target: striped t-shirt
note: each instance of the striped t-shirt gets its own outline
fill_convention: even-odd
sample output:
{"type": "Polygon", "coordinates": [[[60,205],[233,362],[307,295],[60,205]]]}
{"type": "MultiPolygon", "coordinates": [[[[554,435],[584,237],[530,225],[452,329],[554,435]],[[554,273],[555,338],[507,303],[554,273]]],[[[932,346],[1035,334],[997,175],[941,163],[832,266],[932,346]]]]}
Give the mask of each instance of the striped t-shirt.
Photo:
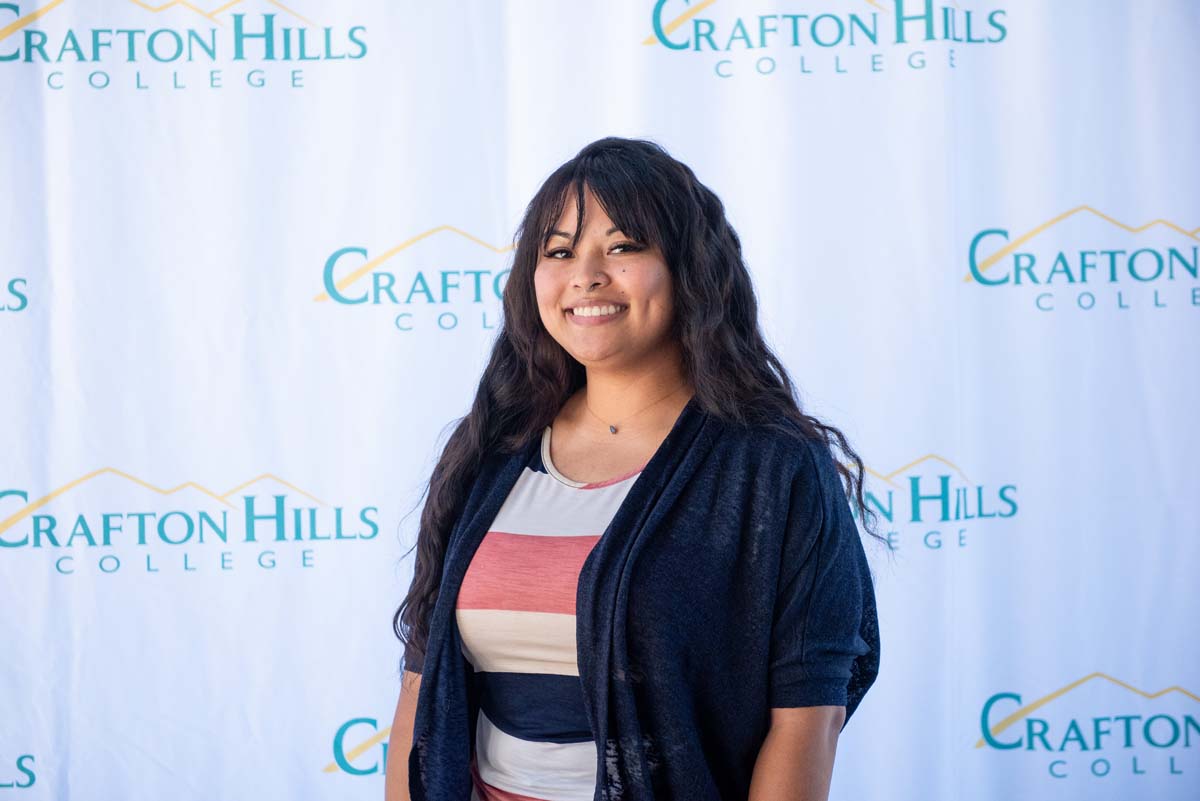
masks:
{"type": "Polygon", "coordinates": [[[539,451],[534,451],[472,558],[457,597],[456,616],[466,658],[474,669],[479,708],[472,765],[473,801],[592,801],[595,787],[597,754],[584,706],[576,652],[576,594],[582,566],[642,469],[603,482],[585,483],[570,480],[557,472],[550,458],[551,427],[545,427],[539,451]]]}

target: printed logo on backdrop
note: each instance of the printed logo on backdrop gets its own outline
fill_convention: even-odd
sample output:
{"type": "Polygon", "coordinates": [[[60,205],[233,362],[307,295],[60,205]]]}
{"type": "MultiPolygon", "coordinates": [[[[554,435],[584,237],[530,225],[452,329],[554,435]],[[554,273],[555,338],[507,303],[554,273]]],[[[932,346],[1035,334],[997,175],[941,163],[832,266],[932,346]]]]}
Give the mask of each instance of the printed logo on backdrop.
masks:
{"type": "Polygon", "coordinates": [[[37,777],[35,770],[35,755],[27,754],[20,755],[12,759],[0,751],[0,790],[22,790],[31,788],[35,786],[37,777]]]}
{"type": "Polygon", "coordinates": [[[132,573],[181,575],[220,574],[245,570],[299,570],[316,568],[321,553],[330,548],[363,547],[379,534],[378,507],[334,505],[274,475],[265,474],[220,492],[191,481],[166,489],[114,468],[104,468],[39,494],[16,488],[0,488],[0,552],[21,552],[43,562],[57,575],[91,574],[112,576],[132,573]]]}
{"type": "Polygon", "coordinates": [[[1042,697],[1026,701],[1018,692],[998,692],[984,701],[979,722],[982,737],[974,744],[991,758],[1035,765],[1049,781],[1094,782],[1107,778],[1161,775],[1195,783],[1197,764],[1196,749],[1200,742],[1200,696],[1176,685],[1152,693],[1098,671],[1042,697]]]}
{"type": "Polygon", "coordinates": [[[386,771],[390,725],[380,729],[377,719],[361,717],[350,719],[342,723],[334,734],[332,741],[332,761],[323,767],[323,772],[331,774],[342,773],[353,776],[381,775],[386,771]]]}
{"type": "Polygon", "coordinates": [[[1044,221],[1033,221],[1021,227],[991,227],[974,232],[966,250],[967,270],[962,280],[995,301],[1012,300],[1047,313],[1109,312],[1139,314],[1200,307],[1200,229],[1161,218],[1134,225],[1084,204],[1044,221]]]}
{"type": "Polygon", "coordinates": [[[821,77],[956,68],[961,48],[992,47],[1007,40],[1006,9],[993,6],[971,10],[926,0],[819,0],[787,4],[789,13],[774,13],[776,4],[764,2],[720,2],[716,0],[654,0],[651,16],[651,34],[642,41],[642,45],[661,47],[675,58],[689,58],[706,67],[714,77],[739,79],[790,74],[821,77]]]}
{"type": "MultiPolygon", "coordinates": [[[[166,0],[157,3],[129,0],[105,3],[102,11],[76,0],[44,0],[28,3],[0,2],[0,70],[39,66],[48,89],[217,90],[238,86],[259,89],[270,87],[304,88],[311,72],[358,61],[367,56],[366,28],[362,25],[325,25],[275,0],[194,1],[166,0]],[[75,14],[55,13],[68,6],[75,14]]],[[[323,7],[308,0],[300,0],[316,10],[323,7]]]]}
{"type": "Polygon", "coordinates": [[[440,332],[455,330],[495,330],[501,315],[503,288],[509,272],[505,255],[514,249],[513,245],[497,246],[451,225],[441,225],[409,238],[374,256],[366,247],[342,246],[325,258],[322,274],[323,290],[313,301],[375,316],[397,331],[440,332]]]}
{"type": "Polygon", "coordinates": [[[922,551],[940,551],[968,548],[974,533],[996,532],[995,526],[1010,523],[1018,515],[1017,484],[1011,483],[973,481],[955,462],[936,454],[927,455],[885,474],[866,466],[864,495],[867,507],[878,515],[878,523],[888,529],[884,532],[891,550],[916,548],[922,551]]]}
{"type": "Polygon", "coordinates": [[[0,277],[0,313],[9,312],[21,312],[26,310],[29,305],[27,279],[18,277],[5,280],[0,277]]]}

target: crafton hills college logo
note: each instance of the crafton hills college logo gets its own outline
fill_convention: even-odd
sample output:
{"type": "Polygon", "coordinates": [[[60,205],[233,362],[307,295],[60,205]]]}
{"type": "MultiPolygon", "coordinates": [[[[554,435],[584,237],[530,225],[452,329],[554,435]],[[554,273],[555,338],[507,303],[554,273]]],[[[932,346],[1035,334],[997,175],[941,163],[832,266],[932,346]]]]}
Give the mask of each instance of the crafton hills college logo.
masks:
{"type": "Polygon", "coordinates": [[[1139,776],[1155,773],[1196,784],[1197,748],[1200,744],[1200,696],[1176,684],[1151,693],[1103,672],[1094,672],[1028,703],[1016,692],[999,692],[986,699],[980,717],[981,735],[974,748],[1004,754],[995,758],[1023,760],[1036,759],[1045,764],[1046,776],[1060,780],[1095,780],[1118,775],[1139,776]]]}
{"type": "Polygon", "coordinates": [[[333,505],[276,475],[264,473],[225,490],[213,490],[192,480],[165,488],[126,472],[106,466],[38,495],[17,488],[0,488],[0,558],[32,568],[43,563],[60,577],[81,573],[109,576],[128,573],[193,575],[224,574],[247,567],[264,570],[315,568],[320,551],[333,547],[359,547],[379,536],[378,507],[333,505]]]}
{"type": "Polygon", "coordinates": [[[289,6],[274,0],[168,1],[119,0],[98,4],[76,0],[46,0],[34,6],[0,1],[0,70],[31,69],[50,90],[107,90],[117,87],[133,90],[222,90],[236,85],[260,90],[267,87],[304,88],[309,69],[361,61],[368,53],[365,25],[324,25],[293,7],[294,1],[314,5],[313,0],[289,0],[289,6]]]}
{"type": "Polygon", "coordinates": [[[736,3],[713,0],[654,0],[651,15],[651,33],[642,40],[642,45],[660,48],[679,57],[695,57],[710,66],[712,76],[724,79],[793,75],[833,78],[848,74],[884,74],[897,71],[922,71],[934,66],[950,69],[957,67],[962,49],[999,45],[1008,38],[1006,9],[994,6],[966,9],[958,3],[940,4],[930,0],[854,0],[777,4],[762,0],[736,3]]]}
{"type": "Polygon", "coordinates": [[[515,244],[497,245],[453,225],[439,225],[413,235],[373,256],[366,247],[342,246],[325,258],[322,274],[323,291],[312,298],[313,302],[343,309],[384,310],[384,317],[397,331],[444,332],[456,330],[491,330],[497,328],[502,311],[503,288],[510,270],[506,255],[515,249],[515,244]]]}
{"type": "MultiPolygon", "coordinates": [[[[867,485],[863,491],[866,504],[889,529],[884,533],[891,550],[905,550],[911,541],[913,547],[922,551],[947,551],[967,548],[971,540],[971,528],[990,521],[1009,522],[1018,515],[1017,484],[1010,482],[1001,484],[976,482],[969,478],[962,468],[946,457],[932,452],[888,472],[882,472],[866,465],[867,485]]],[[[860,516],[851,505],[856,517],[860,516]]]]}
{"type": "Polygon", "coordinates": [[[1042,312],[1107,313],[1125,315],[1200,308],[1200,229],[1160,217],[1134,225],[1088,205],[1080,205],[1024,229],[988,228],[974,232],[967,247],[967,269],[961,280],[975,290],[984,292],[989,300],[1015,296],[1042,312]]]}

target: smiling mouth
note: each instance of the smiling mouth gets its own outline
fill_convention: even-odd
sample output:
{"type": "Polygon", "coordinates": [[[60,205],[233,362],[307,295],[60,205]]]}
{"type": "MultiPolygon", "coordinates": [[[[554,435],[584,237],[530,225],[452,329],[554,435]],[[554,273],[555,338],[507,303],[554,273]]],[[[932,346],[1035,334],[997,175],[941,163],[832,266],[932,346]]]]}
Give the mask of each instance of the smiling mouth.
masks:
{"type": "Polygon", "coordinates": [[[584,306],[567,309],[567,313],[582,318],[611,316],[626,310],[629,306],[618,304],[610,304],[602,306],[584,306]]]}

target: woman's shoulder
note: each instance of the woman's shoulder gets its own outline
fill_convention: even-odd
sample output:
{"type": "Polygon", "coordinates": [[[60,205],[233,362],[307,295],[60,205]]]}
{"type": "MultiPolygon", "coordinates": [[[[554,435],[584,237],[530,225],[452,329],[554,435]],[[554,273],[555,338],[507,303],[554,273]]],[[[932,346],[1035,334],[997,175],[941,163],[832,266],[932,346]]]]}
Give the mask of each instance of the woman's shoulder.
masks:
{"type": "Polygon", "coordinates": [[[781,480],[789,482],[799,478],[826,480],[838,476],[837,464],[829,443],[818,434],[805,431],[799,422],[791,418],[781,418],[769,423],[726,424],[723,428],[721,438],[724,448],[757,468],[756,472],[768,471],[781,480]]]}

